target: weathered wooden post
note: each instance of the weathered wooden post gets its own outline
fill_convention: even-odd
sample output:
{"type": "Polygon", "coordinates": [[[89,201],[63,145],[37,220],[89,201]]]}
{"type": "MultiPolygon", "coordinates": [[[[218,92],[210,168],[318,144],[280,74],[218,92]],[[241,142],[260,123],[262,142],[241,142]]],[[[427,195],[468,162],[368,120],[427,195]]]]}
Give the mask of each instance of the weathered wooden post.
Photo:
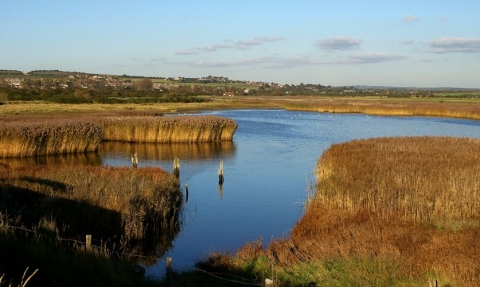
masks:
{"type": "Polygon", "coordinates": [[[178,158],[176,157],[175,156],[173,163],[173,172],[176,177],[179,178],[180,170],[180,162],[178,158]]]}
{"type": "Polygon", "coordinates": [[[219,184],[220,186],[223,185],[224,179],[223,162],[224,161],[220,161],[220,165],[218,170],[219,184]]]}
{"type": "Polygon", "coordinates": [[[188,203],[189,192],[188,189],[188,183],[185,184],[186,198],[186,203],[188,203]]]}
{"type": "Polygon", "coordinates": [[[172,272],[172,259],[171,257],[167,257],[166,260],[166,277],[167,281],[171,280],[172,272]]]}
{"type": "Polygon", "coordinates": [[[86,251],[90,251],[91,249],[91,239],[92,235],[88,235],[87,233],[86,238],[86,251]]]}
{"type": "Polygon", "coordinates": [[[436,278],[429,278],[429,285],[427,286],[432,287],[437,287],[438,285],[437,286],[437,282],[436,278]]]}
{"type": "Polygon", "coordinates": [[[131,157],[132,166],[133,168],[137,168],[138,164],[138,157],[136,151],[131,157]]]}

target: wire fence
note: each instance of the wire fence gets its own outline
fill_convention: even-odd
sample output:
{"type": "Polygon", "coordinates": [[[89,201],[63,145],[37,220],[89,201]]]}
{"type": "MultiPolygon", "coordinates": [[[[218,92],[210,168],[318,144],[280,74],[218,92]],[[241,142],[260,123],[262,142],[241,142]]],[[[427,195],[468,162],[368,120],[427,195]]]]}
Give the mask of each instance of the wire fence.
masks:
{"type": "MultiPolygon", "coordinates": [[[[160,262],[166,262],[168,266],[168,260],[170,260],[170,267],[167,266],[167,273],[172,272],[173,268],[177,272],[198,272],[212,277],[216,279],[221,281],[239,284],[249,286],[265,286],[265,284],[255,283],[259,280],[248,279],[238,275],[227,273],[209,272],[205,270],[195,267],[196,268],[188,268],[172,263],[171,258],[164,258],[148,256],[137,254],[121,252],[107,248],[108,247],[91,244],[88,244],[87,239],[83,241],[77,238],[63,238],[57,236],[57,240],[61,242],[72,242],[72,243],[85,246],[85,248],[90,248],[105,252],[109,254],[114,254],[118,256],[125,256],[131,258],[148,258],[155,261],[160,262]],[[168,268],[172,268],[169,272],[168,268]],[[236,279],[229,279],[231,278],[238,278],[236,279]]],[[[23,227],[8,225],[3,226],[14,230],[18,230],[38,235],[37,231],[33,230],[23,227]]],[[[158,280],[166,279],[171,280],[167,278],[167,274],[165,277],[158,276],[152,277],[158,280]]],[[[176,284],[181,282],[176,282],[175,286],[180,286],[176,284]]]]}

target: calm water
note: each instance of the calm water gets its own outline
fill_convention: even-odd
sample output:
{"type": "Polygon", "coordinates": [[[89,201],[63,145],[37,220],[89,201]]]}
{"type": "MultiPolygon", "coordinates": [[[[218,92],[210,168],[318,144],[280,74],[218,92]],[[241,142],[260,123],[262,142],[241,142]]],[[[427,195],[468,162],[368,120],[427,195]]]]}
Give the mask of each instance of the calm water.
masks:
{"type": "MultiPolygon", "coordinates": [[[[200,144],[176,144],[168,145],[105,143],[100,153],[93,155],[46,158],[52,163],[78,161],[115,166],[130,165],[130,154],[138,152],[139,166],[158,166],[172,172],[173,157],[179,157],[181,166],[180,178],[183,186],[189,184],[189,196],[185,208],[183,225],[170,250],[163,257],[172,257],[174,270],[180,271],[193,267],[194,263],[213,251],[234,251],[245,243],[262,238],[265,246],[274,238],[288,236],[291,228],[302,215],[308,187],[314,180],[313,174],[316,161],[330,145],[355,139],[391,136],[415,136],[432,135],[480,138],[480,121],[416,117],[381,117],[351,114],[327,114],[278,110],[229,110],[203,113],[233,118],[239,125],[232,142],[200,144]],[[224,164],[225,183],[219,190],[217,171],[221,160],[224,164]]],[[[165,261],[160,260],[147,268],[148,275],[157,277],[164,276],[165,261]]]]}
{"type": "MultiPolygon", "coordinates": [[[[182,186],[189,184],[189,196],[184,216],[184,224],[171,249],[164,257],[173,257],[173,268],[179,271],[193,267],[194,263],[212,251],[233,251],[248,242],[261,238],[266,246],[271,239],[289,235],[290,230],[303,213],[303,203],[306,199],[308,186],[315,180],[313,174],[316,161],[330,145],[355,139],[390,136],[414,136],[433,135],[480,138],[480,121],[416,117],[382,117],[346,114],[326,114],[277,110],[230,110],[204,113],[233,118],[239,126],[232,143],[209,144],[143,145],[116,144],[106,147],[100,155],[103,165],[129,165],[129,156],[134,150],[139,154],[140,166],[160,166],[171,172],[174,156],[180,158],[182,186]],[[217,172],[221,159],[224,163],[225,183],[219,190],[217,172]]],[[[165,261],[161,260],[147,269],[150,276],[163,276],[165,261]]]]}

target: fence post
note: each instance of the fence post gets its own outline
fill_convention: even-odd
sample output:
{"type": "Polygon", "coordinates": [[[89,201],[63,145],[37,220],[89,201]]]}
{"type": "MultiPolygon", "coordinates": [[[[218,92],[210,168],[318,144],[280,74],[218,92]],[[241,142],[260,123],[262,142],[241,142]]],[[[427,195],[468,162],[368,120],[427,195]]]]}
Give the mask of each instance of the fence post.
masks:
{"type": "Polygon", "coordinates": [[[437,287],[438,285],[437,286],[437,282],[436,278],[429,278],[429,285],[427,286],[432,287],[437,287]]]}
{"type": "Polygon", "coordinates": [[[91,247],[91,239],[92,235],[88,235],[87,233],[86,238],[86,250],[89,251],[90,251],[91,247]]]}
{"type": "Polygon", "coordinates": [[[220,186],[223,185],[224,179],[223,165],[223,161],[220,161],[220,165],[218,171],[219,180],[219,184],[220,186]]]}

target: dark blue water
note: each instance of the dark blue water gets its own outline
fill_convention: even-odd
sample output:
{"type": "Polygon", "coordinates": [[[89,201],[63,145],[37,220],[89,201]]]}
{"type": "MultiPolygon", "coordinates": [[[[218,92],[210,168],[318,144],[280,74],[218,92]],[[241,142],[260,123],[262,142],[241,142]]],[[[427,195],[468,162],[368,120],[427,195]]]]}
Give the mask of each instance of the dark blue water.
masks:
{"type": "MultiPolygon", "coordinates": [[[[291,228],[301,216],[309,187],[314,181],[315,162],[330,145],[355,139],[391,136],[421,136],[430,135],[480,138],[480,121],[418,117],[382,117],[353,114],[328,114],[279,110],[228,110],[204,113],[232,118],[239,124],[233,143],[211,144],[140,145],[126,145],[102,151],[101,155],[103,164],[114,165],[128,165],[132,150],[139,152],[140,166],[160,166],[171,172],[174,156],[180,158],[182,186],[189,184],[189,196],[184,215],[184,224],[171,249],[164,257],[172,257],[174,269],[180,271],[193,267],[194,263],[213,251],[234,251],[245,243],[262,238],[265,246],[274,238],[288,236],[291,228]],[[217,171],[221,160],[224,164],[225,181],[222,190],[219,189],[217,171]]],[[[159,277],[164,275],[165,261],[159,260],[157,264],[148,267],[148,275],[159,277]]]]}

